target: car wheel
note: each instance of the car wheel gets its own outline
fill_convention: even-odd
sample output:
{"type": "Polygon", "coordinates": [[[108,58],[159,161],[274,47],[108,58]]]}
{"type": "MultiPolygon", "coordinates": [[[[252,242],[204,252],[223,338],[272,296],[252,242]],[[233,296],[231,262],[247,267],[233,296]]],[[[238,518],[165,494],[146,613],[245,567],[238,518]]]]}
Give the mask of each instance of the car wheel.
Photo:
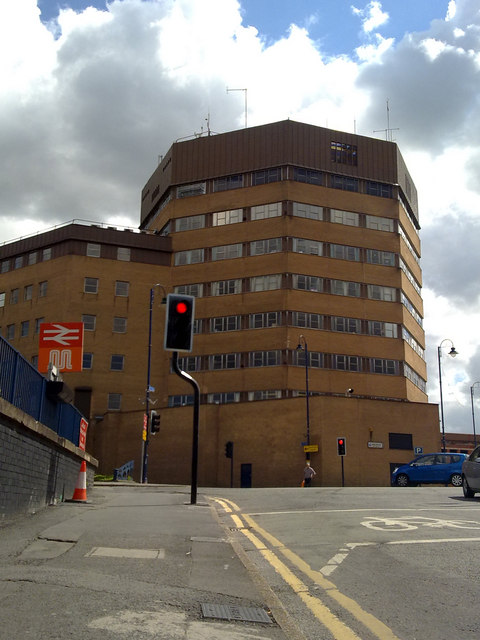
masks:
{"type": "Polygon", "coordinates": [[[451,484],[456,487],[461,487],[463,483],[462,477],[461,474],[460,474],[456,473],[458,474],[453,474],[450,479],[451,484]]]}
{"type": "Polygon", "coordinates": [[[396,482],[397,486],[403,487],[407,487],[409,483],[409,479],[407,475],[405,474],[399,474],[397,477],[396,482]]]}
{"type": "Polygon", "coordinates": [[[468,484],[467,480],[465,476],[463,476],[462,486],[463,488],[463,492],[464,496],[466,499],[474,497],[474,493],[470,488],[468,484]]]}

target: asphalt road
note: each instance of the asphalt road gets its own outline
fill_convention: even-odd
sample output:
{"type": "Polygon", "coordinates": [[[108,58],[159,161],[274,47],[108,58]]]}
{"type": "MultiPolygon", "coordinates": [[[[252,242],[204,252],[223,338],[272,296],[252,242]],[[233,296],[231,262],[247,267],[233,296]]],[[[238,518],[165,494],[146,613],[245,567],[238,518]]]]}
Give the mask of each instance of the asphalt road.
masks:
{"type": "Polygon", "coordinates": [[[480,623],[477,608],[480,597],[478,553],[480,549],[480,499],[464,500],[461,488],[423,486],[412,488],[327,488],[255,490],[216,491],[216,503],[224,521],[247,556],[281,600],[289,614],[309,640],[324,638],[339,640],[471,640],[480,638],[480,623]]]}

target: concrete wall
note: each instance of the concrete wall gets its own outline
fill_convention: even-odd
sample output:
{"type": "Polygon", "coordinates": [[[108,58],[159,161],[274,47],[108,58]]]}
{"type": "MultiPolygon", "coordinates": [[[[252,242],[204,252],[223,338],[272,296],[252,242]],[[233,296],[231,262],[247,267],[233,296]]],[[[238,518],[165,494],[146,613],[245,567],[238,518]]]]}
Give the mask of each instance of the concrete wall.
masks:
{"type": "Polygon", "coordinates": [[[96,460],[65,439],[60,437],[54,432],[0,398],[0,521],[21,515],[33,513],[46,506],[67,499],[71,499],[77,482],[82,460],[87,461],[87,490],[93,483],[94,472],[98,464],[96,460]]]}

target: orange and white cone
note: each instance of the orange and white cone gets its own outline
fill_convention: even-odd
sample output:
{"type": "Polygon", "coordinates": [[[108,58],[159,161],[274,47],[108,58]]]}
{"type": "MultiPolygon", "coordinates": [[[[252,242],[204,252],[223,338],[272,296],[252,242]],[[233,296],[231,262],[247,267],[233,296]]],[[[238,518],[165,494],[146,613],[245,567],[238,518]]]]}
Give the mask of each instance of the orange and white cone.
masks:
{"type": "Polygon", "coordinates": [[[82,461],[80,470],[72,499],[70,501],[77,502],[87,502],[87,495],[86,486],[87,482],[86,461],[82,461]]]}

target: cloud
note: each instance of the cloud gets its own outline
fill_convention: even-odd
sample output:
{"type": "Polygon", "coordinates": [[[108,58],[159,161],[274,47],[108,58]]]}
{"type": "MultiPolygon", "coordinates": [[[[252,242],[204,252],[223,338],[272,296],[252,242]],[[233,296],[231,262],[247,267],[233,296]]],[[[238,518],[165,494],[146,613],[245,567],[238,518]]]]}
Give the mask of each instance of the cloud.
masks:
{"type": "Polygon", "coordinates": [[[360,16],[362,19],[362,23],[363,31],[368,34],[387,22],[389,18],[389,14],[383,11],[382,8],[381,2],[373,0],[368,3],[364,9],[358,9],[352,5],[352,10],[354,14],[360,16]]]}

